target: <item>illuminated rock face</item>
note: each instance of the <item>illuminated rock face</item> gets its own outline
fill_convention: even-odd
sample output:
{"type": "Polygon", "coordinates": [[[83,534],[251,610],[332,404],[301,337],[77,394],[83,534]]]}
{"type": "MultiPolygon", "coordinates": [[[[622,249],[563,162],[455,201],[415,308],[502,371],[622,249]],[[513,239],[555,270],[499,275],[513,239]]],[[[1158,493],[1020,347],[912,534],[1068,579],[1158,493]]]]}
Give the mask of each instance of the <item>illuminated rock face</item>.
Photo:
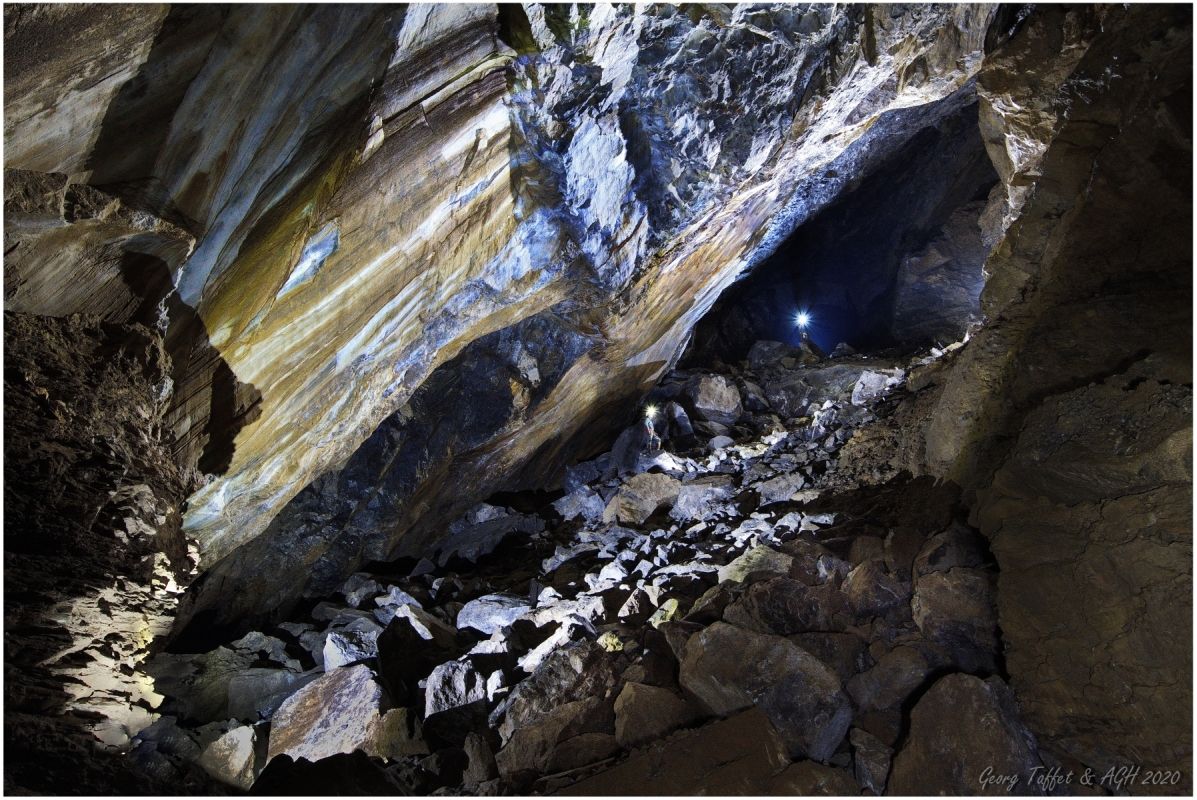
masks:
{"type": "Polygon", "coordinates": [[[195,598],[196,610],[219,605],[227,617],[267,609],[338,578],[361,562],[420,550],[454,510],[510,482],[532,458],[533,478],[548,479],[587,443],[573,434],[606,435],[605,410],[647,389],[678,354],[691,327],[737,274],[909,136],[968,101],[990,12],[966,7],[892,17],[780,8],[697,18],[671,11],[528,9],[528,19],[501,20],[519,55],[501,42],[493,9],[415,9],[399,22],[390,66],[364,112],[362,129],[327,186],[286,204],[295,213],[249,243],[199,298],[199,312],[232,373],[262,394],[257,419],[238,433],[230,467],[191,500],[186,526],[215,570],[195,598]],[[293,512],[275,516],[312,478],[325,474],[310,490],[333,502],[299,498],[293,512]],[[444,364],[443,389],[430,399],[412,395],[444,364]],[[479,356],[497,346],[507,370],[481,370],[479,356]],[[384,486],[369,505],[344,487],[384,486]],[[364,442],[366,471],[347,460],[364,442]],[[432,436],[431,455],[407,452],[432,436]],[[451,394],[457,381],[468,375],[470,391],[451,394]],[[353,481],[327,474],[345,466],[353,481]]]}

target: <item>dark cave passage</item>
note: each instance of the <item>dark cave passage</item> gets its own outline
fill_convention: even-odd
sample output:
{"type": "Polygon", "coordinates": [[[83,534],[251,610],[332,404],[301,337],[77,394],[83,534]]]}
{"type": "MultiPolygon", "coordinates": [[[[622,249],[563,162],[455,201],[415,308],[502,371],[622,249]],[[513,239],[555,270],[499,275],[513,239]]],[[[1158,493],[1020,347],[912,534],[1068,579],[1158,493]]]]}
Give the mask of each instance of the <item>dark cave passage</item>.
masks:
{"type": "Polygon", "coordinates": [[[979,295],[984,284],[983,267],[993,242],[987,241],[985,212],[998,178],[982,143],[975,102],[936,126],[918,133],[878,170],[857,182],[840,200],[800,227],[778,247],[775,253],[727,291],[696,328],[686,362],[698,364],[716,358],[731,362],[744,359],[753,342],[767,339],[798,346],[800,331],[794,320],[801,310],[810,314],[809,337],[827,353],[843,342],[862,352],[898,347],[908,349],[960,341],[969,325],[979,321],[979,295]]]}

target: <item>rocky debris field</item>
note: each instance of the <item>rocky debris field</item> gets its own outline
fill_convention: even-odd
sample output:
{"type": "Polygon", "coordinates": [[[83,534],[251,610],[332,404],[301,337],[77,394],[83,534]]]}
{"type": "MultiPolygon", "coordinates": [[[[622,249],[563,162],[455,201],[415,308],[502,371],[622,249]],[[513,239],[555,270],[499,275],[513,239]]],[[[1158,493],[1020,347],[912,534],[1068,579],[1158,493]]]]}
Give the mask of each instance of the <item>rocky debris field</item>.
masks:
{"type": "Polygon", "coordinates": [[[955,487],[905,475],[871,486],[847,480],[840,464],[844,444],[914,396],[908,381],[952,354],[937,350],[910,363],[849,355],[823,360],[808,348],[760,341],[740,366],[672,373],[648,399],[644,410],[656,423],[627,428],[609,452],[569,469],[561,492],[501,496],[458,519],[426,559],[385,564],[350,577],[338,594],[307,606],[304,616],[201,653],[163,653],[150,664],[163,715],[136,738],[132,756],[143,768],[161,775],[196,763],[229,791],[300,792],[651,794],[746,794],[977,793],[983,769],[1022,774],[1045,763],[1005,684],[994,600],[996,569],[983,538],[967,526],[955,487]]]}

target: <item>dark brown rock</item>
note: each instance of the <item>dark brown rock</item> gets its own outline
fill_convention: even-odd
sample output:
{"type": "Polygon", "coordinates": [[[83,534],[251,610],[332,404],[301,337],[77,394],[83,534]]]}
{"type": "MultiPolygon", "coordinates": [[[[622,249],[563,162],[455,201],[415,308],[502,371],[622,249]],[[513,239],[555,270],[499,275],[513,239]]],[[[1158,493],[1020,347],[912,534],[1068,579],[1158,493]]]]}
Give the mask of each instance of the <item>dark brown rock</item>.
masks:
{"type": "Polygon", "coordinates": [[[941,679],[921,698],[911,713],[910,731],[901,749],[895,757],[888,787],[888,794],[903,795],[934,793],[1004,795],[1013,793],[1043,794],[1031,781],[1033,768],[1041,765],[1035,740],[1020,719],[1013,693],[997,677],[986,680],[956,673],[941,679]],[[996,776],[1013,776],[1018,782],[1013,786],[986,781],[996,776]]]}
{"type": "Polygon", "coordinates": [[[830,757],[847,732],[852,712],[837,675],[819,660],[784,638],[751,632],[723,623],[716,623],[687,641],[679,678],[681,686],[712,713],[726,715],[754,705],[765,713],[773,723],[793,756],[824,760],[830,757]]]}
{"type": "Polygon", "coordinates": [[[620,764],[561,789],[556,793],[569,796],[606,795],[750,795],[766,793],[771,775],[784,767],[788,761],[785,747],[765,715],[753,708],[696,730],[677,735],[664,742],[657,743],[620,764]]]}
{"type": "Polygon", "coordinates": [[[626,683],[615,701],[615,736],[621,747],[632,748],[661,737],[677,728],[686,726],[701,717],[701,712],[688,701],[668,689],[636,683],[626,683]]]}

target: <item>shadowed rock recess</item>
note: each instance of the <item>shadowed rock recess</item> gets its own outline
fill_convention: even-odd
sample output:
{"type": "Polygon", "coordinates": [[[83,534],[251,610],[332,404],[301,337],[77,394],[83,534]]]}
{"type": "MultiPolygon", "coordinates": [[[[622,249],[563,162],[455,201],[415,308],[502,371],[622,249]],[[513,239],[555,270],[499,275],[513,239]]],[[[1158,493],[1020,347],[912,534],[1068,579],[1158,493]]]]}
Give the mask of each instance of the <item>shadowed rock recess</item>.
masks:
{"type": "Polygon", "coordinates": [[[4,6],[4,327],[5,791],[59,794],[1188,794],[1192,792],[1192,8],[1179,5],[508,4],[316,5],[16,5],[4,6]]]}

